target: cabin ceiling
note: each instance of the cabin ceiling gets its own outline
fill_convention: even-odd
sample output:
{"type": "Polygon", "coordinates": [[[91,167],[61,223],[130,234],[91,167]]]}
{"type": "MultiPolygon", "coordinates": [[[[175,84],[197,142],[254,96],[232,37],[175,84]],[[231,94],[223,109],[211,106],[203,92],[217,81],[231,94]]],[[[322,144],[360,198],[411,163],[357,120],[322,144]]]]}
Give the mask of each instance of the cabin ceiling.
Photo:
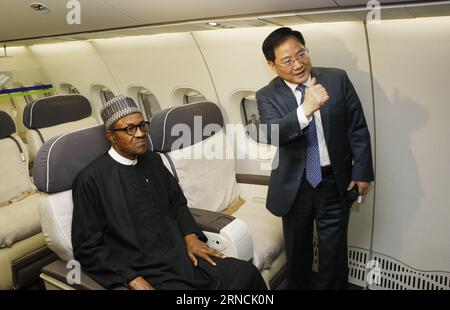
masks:
{"type": "MultiPolygon", "coordinates": [[[[185,32],[229,28],[268,26],[287,26],[296,24],[347,21],[364,21],[368,13],[367,6],[368,0],[126,0],[78,0],[81,6],[81,24],[70,25],[65,21],[69,9],[65,7],[70,0],[1,0],[0,5],[0,42],[9,45],[25,45],[66,41],[93,39],[175,32],[185,32]],[[34,2],[44,3],[50,11],[46,14],[33,11],[29,5],[34,2]],[[218,27],[206,25],[209,20],[220,23],[218,27]]],[[[396,19],[450,15],[450,1],[380,0],[382,7],[381,19],[396,19]]]]}

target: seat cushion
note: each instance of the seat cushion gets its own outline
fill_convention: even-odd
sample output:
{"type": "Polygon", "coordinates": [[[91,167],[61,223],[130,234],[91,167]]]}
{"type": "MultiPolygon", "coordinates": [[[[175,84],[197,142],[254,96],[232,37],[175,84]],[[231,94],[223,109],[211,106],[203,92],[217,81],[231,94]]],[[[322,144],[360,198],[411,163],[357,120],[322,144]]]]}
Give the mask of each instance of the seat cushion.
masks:
{"type": "Polygon", "coordinates": [[[23,240],[40,232],[41,231],[40,218],[37,203],[38,194],[33,194],[22,200],[0,208],[0,247],[11,247],[15,242],[23,240]]]}
{"type": "Polygon", "coordinates": [[[235,176],[235,172],[234,159],[230,156],[231,159],[222,159],[224,152],[220,151],[227,147],[231,150],[231,154],[233,154],[232,148],[228,146],[225,136],[223,130],[206,139],[191,146],[168,153],[174,165],[179,181],[180,186],[188,201],[188,207],[218,212],[224,210],[239,198],[239,192],[235,176]],[[214,158],[214,147],[220,148],[217,153],[217,158],[214,158]]]}
{"type": "Polygon", "coordinates": [[[73,259],[73,251],[71,239],[71,231],[73,207],[72,194],[72,190],[62,192],[48,195],[41,195],[39,202],[39,209],[41,220],[42,229],[48,247],[65,262],[73,259]]]}
{"type": "Polygon", "coordinates": [[[282,221],[281,217],[276,217],[267,210],[265,206],[265,201],[267,193],[267,186],[263,186],[246,184],[238,184],[242,195],[246,202],[236,212],[231,215],[240,219],[246,223],[249,228],[251,235],[254,250],[253,263],[259,270],[269,269],[276,258],[280,255],[284,248],[282,221]]]}

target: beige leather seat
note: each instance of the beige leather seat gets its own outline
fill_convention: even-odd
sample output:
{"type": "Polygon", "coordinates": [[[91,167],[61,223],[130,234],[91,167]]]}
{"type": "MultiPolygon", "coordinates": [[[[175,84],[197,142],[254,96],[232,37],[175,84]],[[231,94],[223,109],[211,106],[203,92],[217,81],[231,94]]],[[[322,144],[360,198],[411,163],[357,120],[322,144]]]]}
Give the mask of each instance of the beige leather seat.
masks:
{"type": "Polygon", "coordinates": [[[41,267],[55,258],[47,256],[51,254],[45,246],[45,242],[41,231],[37,200],[38,194],[35,192],[28,173],[28,154],[22,141],[16,133],[16,128],[13,120],[5,111],[0,111],[0,240],[0,289],[24,288],[38,280],[38,273],[41,267]]]}
{"type": "Polygon", "coordinates": [[[53,137],[75,130],[92,126],[98,123],[92,115],[92,109],[90,103],[84,96],[77,94],[71,94],[69,95],[57,95],[38,99],[26,105],[23,114],[23,123],[28,129],[26,133],[26,137],[29,147],[31,155],[32,162],[43,143],[53,137]]]}
{"type": "MultiPolygon", "coordinates": [[[[167,109],[155,115],[151,120],[149,133],[154,150],[160,153],[166,166],[178,180],[181,187],[188,201],[189,207],[228,214],[242,221],[248,226],[252,241],[253,252],[250,256],[254,265],[259,268],[266,282],[270,288],[276,288],[281,285],[285,277],[286,259],[284,247],[281,218],[273,216],[265,207],[268,186],[268,180],[261,177],[247,176],[240,175],[238,180],[235,173],[235,158],[233,142],[229,140],[225,132],[223,116],[218,106],[210,102],[199,102],[167,109]]],[[[223,251],[223,246],[219,243],[218,250],[223,251]]],[[[209,245],[216,248],[215,241],[209,245]]]]}

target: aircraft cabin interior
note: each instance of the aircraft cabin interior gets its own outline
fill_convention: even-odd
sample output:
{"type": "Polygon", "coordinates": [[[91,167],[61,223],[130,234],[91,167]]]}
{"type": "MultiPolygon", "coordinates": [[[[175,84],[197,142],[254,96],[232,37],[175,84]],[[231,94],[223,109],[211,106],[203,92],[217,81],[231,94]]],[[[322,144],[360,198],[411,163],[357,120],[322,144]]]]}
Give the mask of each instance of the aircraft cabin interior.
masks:
{"type": "MultiPolygon", "coordinates": [[[[102,110],[120,94],[133,99],[149,126],[134,126],[145,130],[148,147],[155,152],[181,188],[193,217],[208,239],[208,246],[228,256],[247,261],[256,266],[269,290],[287,290],[288,268],[282,217],[274,215],[266,208],[273,163],[282,159],[284,152],[269,142],[259,129],[262,122],[258,92],[276,77],[262,51],[263,40],[277,28],[288,27],[303,34],[312,67],[344,69],[360,100],[369,133],[375,179],[350,209],[347,236],[348,282],[351,289],[390,290],[450,290],[450,206],[448,198],[450,174],[450,122],[449,88],[450,84],[450,1],[378,0],[150,0],[1,0],[0,5],[0,290],[102,290],[107,288],[87,274],[75,259],[72,241],[73,183],[78,174],[95,159],[108,152],[111,146],[106,137],[102,110]],[[180,133],[185,130],[194,134],[180,143],[180,133]]],[[[319,236],[314,229],[312,271],[315,276],[319,270],[319,236]]]]}

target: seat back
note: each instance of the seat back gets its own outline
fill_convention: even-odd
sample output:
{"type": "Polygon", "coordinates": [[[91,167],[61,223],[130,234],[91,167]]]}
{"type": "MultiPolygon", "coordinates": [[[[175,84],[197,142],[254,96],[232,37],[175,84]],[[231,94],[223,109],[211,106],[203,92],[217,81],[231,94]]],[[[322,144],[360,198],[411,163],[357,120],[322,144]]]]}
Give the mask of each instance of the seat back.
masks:
{"type": "Polygon", "coordinates": [[[16,133],[16,127],[14,122],[10,115],[4,111],[0,111],[0,195],[0,203],[3,203],[16,197],[24,192],[30,192],[32,189],[32,185],[28,171],[28,155],[24,144],[20,138],[16,133]]]}
{"type": "Polygon", "coordinates": [[[0,111],[3,111],[7,113],[13,120],[16,126],[16,131],[18,126],[17,117],[17,110],[13,103],[10,99],[6,98],[1,98],[0,96],[0,111]]]}
{"type": "Polygon", "coordinates": [[[78,94],[71,94],[69,95],[58,95],[38,99],[26,105],[23,114],[23,123],[28,129],[26,135],[27,142],[29,146],[30,152],[33,159],[44,142],[58,135],[83,128],[86,128],[98,124],[94,117],[91,116],[92,112],[91,106],[87,98],[78,94]]]}
{"type": "Polygon", "coordinates": [[[155,115],[151,120],[149,132],[154,150],[160,153],[166,166],[177,179],[188,201],[188,207],[220,212],[227,208],[239,199],[239,193],[235,175],[234,148],[228,140],[224,128],[223,116],[219,107],[215,103],[205,101],[166,109],[155,115]]]}
{"type": "Polygon", "coordinates": [[[39,208],[41,219],[41,226],[48,247],[58,255],[62,260],[67,261],[73,259],[73,252],[71,240],[71,230],[73,206],[72,195],[71,189],[73,181],[80,171],[96,158],[108,151],[110,144],[105,135],[105,128],[103,124],[67,133],[49,140],[43,144],[36,156],[33,168],[33,172],[35,184],[38,190],[44,194],[39,201],[39,208]]]}
{"type": "Polygon", "coordinates": [[[14,97],[14,99],[0,98],[0,111],[4,111],[10,115],[14,120],[16,126],[16,130],[17,134],[21,137],[22,141],[25,142],[27,128],[23,125],[23,112],[26,105],[25,97],[20,96],[18,97],[14,97]]]}
{"type": "Polygon", "coordinates": [[[7,247],[11,247],[14,243],[40,232],[39,217],[35,203],[32,183],[28,171],[28,155],[25,146],[20,138],[16,133],[16,128],[13,119],[5,111],[0,111],[0,248],[7,247]]]}

